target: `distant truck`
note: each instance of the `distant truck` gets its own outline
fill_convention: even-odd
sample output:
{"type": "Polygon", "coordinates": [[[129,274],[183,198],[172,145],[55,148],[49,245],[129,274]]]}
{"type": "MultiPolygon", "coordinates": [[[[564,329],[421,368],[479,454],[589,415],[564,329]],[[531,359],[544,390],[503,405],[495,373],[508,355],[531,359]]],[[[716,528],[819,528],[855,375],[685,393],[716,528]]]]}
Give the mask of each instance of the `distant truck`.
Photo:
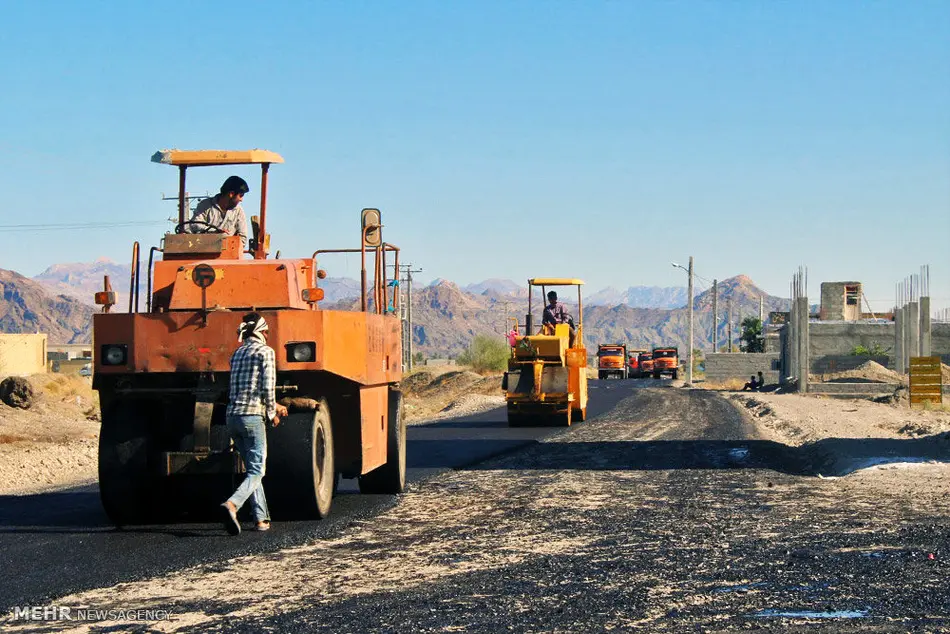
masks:
{"type": "Polygon", "coordinates": [[[638,361],[640,368],[640,377],[648,377],[652,375],[654,368],[653,356],[651,352],[643,352],[638,356],[638,361]]]}
{"type": "Polygon", "coordinates": [[[666,375],[675,380],[678,376],[679,365],[678,350],[676,347],[655,347],[652,354],[653,360],[653,368],[652,372],[655,379],[661,378],[661,376],[666,375]]]}
{"type": "Polygon", "coordinates": [[[598,378],[602,380],[615,376],[620,379],[624,379],[628,378],[628,373],[625,361],[627,357],[625,344],[602,344],[598,346],[598,378]]]}
{"type": "Polygon", "coordinates": [[[628,352],[628,357],[627,366],[628,378],[635,377],[639,376],[640,371],[639,360],[639,353],[631,351],[632,352],[628,352]]]}
{"type": "Polygon", "coordinates": [[[627,352],[628,358],[628,378],[641,377],[643,376],[640,364],[640,355],[648,351],[644,350],[628,350],[627,352]]]}

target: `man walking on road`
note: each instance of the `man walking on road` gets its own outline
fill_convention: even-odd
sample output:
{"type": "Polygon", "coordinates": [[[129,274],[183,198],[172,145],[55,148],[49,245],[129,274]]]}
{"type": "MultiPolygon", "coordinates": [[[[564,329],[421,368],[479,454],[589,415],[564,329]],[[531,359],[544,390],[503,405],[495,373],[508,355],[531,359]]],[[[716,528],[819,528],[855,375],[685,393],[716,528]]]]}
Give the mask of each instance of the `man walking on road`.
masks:
{"type": "Polygon", "coordinates": [[[239,340],[242,344],[231,357],[229,400],[227,411],[227,429],[245,465],[246,477],[227,501],[222,504],[223,524],[230,535],[238,535],[242,530],[236,514],[249,498],[257,532],[270,529],[270,519],[262,483],[266,460],[266,420],[277,427],[281,417],[288,415],[287,408],[275,402],[276,363],[274,350],[265,344],[269,326],[260,314],[253,312],[245,315],[238,329],[239,340]]]}

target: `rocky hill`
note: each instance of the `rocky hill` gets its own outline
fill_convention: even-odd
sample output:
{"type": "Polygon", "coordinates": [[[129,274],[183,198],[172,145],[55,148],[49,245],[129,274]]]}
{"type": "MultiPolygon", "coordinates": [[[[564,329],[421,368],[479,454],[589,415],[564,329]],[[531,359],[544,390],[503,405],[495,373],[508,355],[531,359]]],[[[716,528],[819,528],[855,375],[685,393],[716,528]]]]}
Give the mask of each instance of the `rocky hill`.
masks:
{"type": "MultiPolygon", "coordinates": [[[[647,348],[657,345],[675,345],[684,350],[688,339],[688,309],[684,306],[670,310],[635,308],[624,306],[607,307],[596,306],[585,312],[586,338],[588,347],[596,347],[597,343],[609,341],[625,342],[636,348],[647,348]]],[[[744,317],[759,316],[759,297],[763,298],[763,308],[766,318],[769,312],[788,310],[789,300],[769,295],[760,289],[744,274],[718,282],[719,339],[720,348],[724,349],[727,344],[728,331],[727,327],[728,319],[727,312],[731,303],[733,341],[737,342],[740,333],[739,324],[744,317]]],[[[697,295],[694,299],[694,345],[708,351],[712,346],[713,319],[712,302],[712,290],[697,295]]]]}
{"type": "Polygon", "coordinates": [[[0,299],[0,332],[9,333],[47,333],[49,343],[82,343],[91,341],[92,316],[94,308],[66,295],[53,295],[41,284],[12,271],[0,269],[0,288],[2,292],[0,299]]]}
{"type": "MultiPolygon", "coordinates": [[[[91,263],[72,263],[54,264],[32,279],[46,287],[52,294],[69,296],[82,303],[92,306],[95,292],[103,290],[103,277],[109,275],[113,289],[117,294],[117,303],[114,311],[127,311],[129,296],[128,292],[131,269],[131,264],[118,264],[104,257],[91,263]]],[[[145,277],[140,280],[140,292],[145,293],[145,277]]],[[[143,276],[148,261],[142,263],[143,276]]],[[[140,304],[145,298],[141,295],[140,304]]]]}
{"type": "Polygon", "coordinates": [[[672,309],[686,304],[687,288],[683,287],[661,287],[633,286],[624,291],[622,291],[609,287],[592,294],[587,298],[586,303],[591,306],[610,306],[625,305],[630,307],[649,308],[659,308],[672,309]]]}
{"type": "MultiPolygon", "coordinates": [[[[516,317],[523,323],[527,306],[526,285],[503,279],[493,279],[461,288],[450,280],[438,279],[428,286],[416,285],[413,294],[414,348],[428,357],[454,357],[465,349],[474,336],[481,334],[501,336],[509,327],[505,317],[516,317]]],[[[585,337],[588,348],[595,349],[597,344],[608,341],[626,342],[633,347],[645,348],[660,344],[684,347],[688,336],[688,312],[685,307],[685,289],[635,286],[621,292],[610,288],[585,294],[585,337]]],[[[64,293],[88,304],[96,290],[101,289],[103,274],[112,276],[114,288],[121,293],[128,279],[129,266],[101,260],[94,263],[54,265],[37,277],[53,294],[64,293]]],[[[788,300],[764,294],[747,276],[740,275],[719,282],[720,346],[725,347],[727,311],[731,299],[733,314],[733,337],[738,340],[738,325],[743,316],[758,315],[760,297],[764,298],[764,311],[787,310],[788,300]]],[[[327,309],[353,310],[358,306],[359,282],[349,278],[329,278],[320,282],[326,296],[322,306],[327,309]]],[[[712,319],[712,293],[707,291],[694,297],[694,336],[697,347],[707,349],[711,347],[712,319]]],[[[50,320],[70,322],[71,316],[61,317],[52,309],[50,320]]],[[[11,320],[9,328],[30,328],[11,320]]],[[[124,303],[121,298],[117,310],[128,305],[126,294],[124,303]]],[[[537,304],[535,311],[538,321],[541,309],[537,304]]],[[[75,310],[71,303],[62,310],[75,310]]]]}
{"type": "MultiPolygon", "coordinates": [[[[438,280],[434,285],[415,291],[413,301],[414,347],[427,356],[456,356],[478,334],[500,336],[506,331],[506,316],[518,318],[521,323],[527,310],[527,300],[498,295],[491,287],[477,295],[467,292],[448,280],[438,280]]],[[[611,306],[585,306],[585,339],[588,349],[596,349],[597,344],[608,341],[627,342],[630,346],[646,348],[656,345],[675,345],[685,349],[688,336],[688,312],[685,306],[673,309],[634,307],[622,304],[611,306]]],[[[788,300],[768,295],[756,287],[747,276],[740,275],[719,283],[720,346],[725,348],[727,333],[727,308],[731,300],[734,342],[738,340],[740,318],[758,314],[760,297],[764,298],[764,311],[787,310],[788,300]]],[[[712,322],[712,292],[705,292],[694,298],[694,340],[697,348],[711,348],[712,322]]],[[[567,303],[569,311],[576,315],[576,306],[567,303]]],[[[538,305],[535,319],[539,321],[540,309],[538,305]]]]}

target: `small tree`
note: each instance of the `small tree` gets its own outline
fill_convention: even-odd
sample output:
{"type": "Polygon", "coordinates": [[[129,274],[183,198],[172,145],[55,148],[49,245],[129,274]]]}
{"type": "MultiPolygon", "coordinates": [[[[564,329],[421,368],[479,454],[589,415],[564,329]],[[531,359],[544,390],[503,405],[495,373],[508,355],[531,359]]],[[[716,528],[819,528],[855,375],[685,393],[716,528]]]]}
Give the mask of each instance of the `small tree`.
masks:
{"type": "Polygon", "coordinates": [[[483,335],[478,335],[472,341],[466,351],[459,355],[457,362],[462,365],[470,365],[474,371],[481,373],[504,370],[507,366],[507,362],[510,356],[510,348],[505,341],[494,337],[483,335]]]}
{"type": "Polygon", "coordinates": [[[746,317],[741,323],[742,333],[740,338],[745,347],[745,352],[752,353],[764,352],[764,341],[762,338],[762,321],[757,317],[746,317]]]}

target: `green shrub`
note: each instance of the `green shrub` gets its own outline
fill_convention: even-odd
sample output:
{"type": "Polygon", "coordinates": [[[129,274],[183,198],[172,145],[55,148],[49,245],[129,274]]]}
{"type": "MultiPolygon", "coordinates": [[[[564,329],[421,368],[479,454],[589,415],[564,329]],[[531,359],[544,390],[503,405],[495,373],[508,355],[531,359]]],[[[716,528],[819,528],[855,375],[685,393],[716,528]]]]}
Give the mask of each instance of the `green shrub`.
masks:
{"type": "Polygon", "coordinates": [[[854,346],[851,352],[851,356],[866,356],[870,357],[874,356],[878,357],[887,355],[887,350],[877,342],[873,342],[870,346],[865,346],[861,344],[854,346]]]}
{"type": "Polygon", "coordinates": [[[500,371],[506,369],[508,360],[510,356],[510,349],[506,341],[500,338],[483,335],[478,335],[472,341],[466,351],[459,355],[457,362],[462,365],[470,365],[474,371],[482,373],[490,371],[500,371]]]}

